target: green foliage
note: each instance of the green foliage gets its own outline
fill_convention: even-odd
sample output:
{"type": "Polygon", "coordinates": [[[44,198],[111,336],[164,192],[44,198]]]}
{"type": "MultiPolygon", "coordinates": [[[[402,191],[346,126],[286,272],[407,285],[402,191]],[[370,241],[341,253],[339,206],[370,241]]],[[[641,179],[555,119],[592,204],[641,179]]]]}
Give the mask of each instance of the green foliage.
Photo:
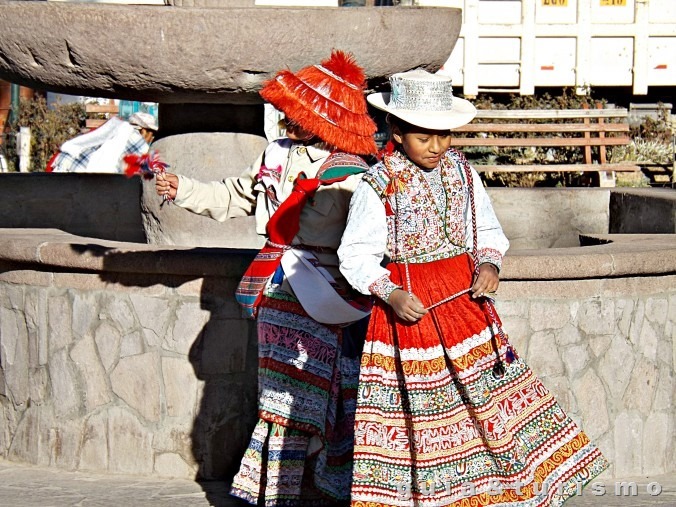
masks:
{"type": "MultiPolygon", "coordinates": [[[[529,164],[584,163],[584,150],[578,147],[478,147],[463,147],[463,151],[471,163],[493,165],[522,165],[529,164]]],[[[632,129],[629,135],[635,139],[630,146],[620,146],[608,150],[608,157],[610,162],[628,161],[633,162],[645,162],[649,161],[661,163],[673,156],[671,145],[671,129],[667,120],[668,111],[663,108],[661,116],[656,120],[648,117],[638,126],[632,129]]],[[[597,104],[605,105],[608,101],[595,95],[590,88],[585,95],[579,95],[569,88],[564,88],[560,95],[553,96],[547,93],[541,95],[523,96],[516,95],[502,96],[480,94],[473,102],[478,109],[518,110],[539,109],[572,109],[595,108],[597,104]]],[[[596,183],[592,180],[597,177],[594,173],[583,173],[562,172],[558,173],[486,173],[481,176],[488,186],[513,186],[522,187],[545,186],[585,186],[596,183]]],[[[520,138],[527,137],[533,134],[514,132],[509,137],[520,138]]],[[[547,123],[552,120],[523,120],[528,123],[547,123]]],[[[592,147],[592,157],[598,160],[598,148],[592,147]]],[[[500,120],[478,120],[474,122],[493,122],[500,123],[500,120]]],[[[559,133],[560,137],[570,137],[576,134],[559,133]]],[[[576,123],[577,119],[566,120],[562,119],[557,121],[576,123]]]]}
{"type": "Polygon", "coordinates": [[[17,119],[9,125],[9,130],[6,143],[5,152],[10,170],[16,171],[19,166],[18,154],[15,140],[21,126],[31,128],[31,158],[30,171],[35,172],[44,171],[48,161],[64,142],[80,134],[85,126],[86,115],[84,105],[80,103],[57,104],[50,107],[44,97],[39,96],[29,100],[21,100],[17,119]]]}
{"type": "Polygon", "coordinates": [[[672,131],[669,122],[669,110],[659,104],[658,118],[647,117],[639,124],[630,128],[630,135],[633,139],[629,145],[614,147],[610,153],[610,161],[615,162],[631,162],[653,164],[672,164],[674,155],[674,148],[672,142],[672,131]]]}

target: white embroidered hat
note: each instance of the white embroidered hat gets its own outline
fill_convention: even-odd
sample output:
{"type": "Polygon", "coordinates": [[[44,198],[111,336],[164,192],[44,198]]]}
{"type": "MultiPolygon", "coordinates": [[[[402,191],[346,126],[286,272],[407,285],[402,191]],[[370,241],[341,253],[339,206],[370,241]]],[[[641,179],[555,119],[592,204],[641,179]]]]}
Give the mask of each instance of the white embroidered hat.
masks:
{"type": "Polygon", "coordinates": [[[366,98],[370,104],[399,118],[408,123],[421,127],[434,130],[443,130],[457,128],[470,122],[476,114],[476,108],[469,101],[453,96],[450,77],[433,74],[421,69],[417,69],[408,72],[393,74],[389,79],[391,87],[391,93],[372,93],[366,98]]]}

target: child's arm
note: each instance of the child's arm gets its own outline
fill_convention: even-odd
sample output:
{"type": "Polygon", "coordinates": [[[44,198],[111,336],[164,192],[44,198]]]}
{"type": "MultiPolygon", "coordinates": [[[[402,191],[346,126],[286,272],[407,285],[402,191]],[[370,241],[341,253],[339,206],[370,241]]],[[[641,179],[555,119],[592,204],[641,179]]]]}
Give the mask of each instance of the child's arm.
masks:
{"type": "MultiPolygon", "coordinates": [[[[495,266],[497,273],[501,270],[502,260],[509,247],[509,243],[495,214],[489,197],[477,172],[471,168],[473,179],[474,198],[477,228],[477,236],[476,261],[478,265],[489,263],[495,266]]],[[[468,203],[466,226],[466,238],[468,248],[473,249],[473,236],[471,210],[468,203]]]]}
{"type": "Polygon", "coordinates": [[[399,317],[404,320],[411,322],[416,322],[426,314],[429,312],[424,307],[424,306],[415,294],[411,294],[401,289],[397,289],[391,293],[387,301],[399,317]]]}
{"type": "Polygon", "coordinates": [[[492,263],[487,262],[479,265],[479,272],[475,279],[471,288],[472,296],[474,298],[480,297],[487,294],[496,292],[499,284],[499,277],[498,268],[492,263]]]}
{"type": "Polygon", "coordinates": [[[346,227],[338,251],[341,272],[346,279],[355,289],[364,294],[373,294],[392,306],[396,314],[404,320],[413,322],[418,320],[427,313],[419,299],[414,295],[410,295],[390,280],[389,271],[381,266],[385,254],[387,242],[387,225],[384,205],[375,191],[370,185],[363,181],[357,187],[351,200],[346,227]]]}
{"type": "Polygon", "coordinates": [[[156,192],[162,196],[166,195],[174,200],[175,204],[197,214],[205,215],[220,221],[239,216],[246,216],[252,214],[256,203],[256,197],[254,191],[255,179],[263,159],[263,154],[239,176],[227,178],[220,181],[203,182],[183,176],[167,173],[156,178],[156,192]]]}

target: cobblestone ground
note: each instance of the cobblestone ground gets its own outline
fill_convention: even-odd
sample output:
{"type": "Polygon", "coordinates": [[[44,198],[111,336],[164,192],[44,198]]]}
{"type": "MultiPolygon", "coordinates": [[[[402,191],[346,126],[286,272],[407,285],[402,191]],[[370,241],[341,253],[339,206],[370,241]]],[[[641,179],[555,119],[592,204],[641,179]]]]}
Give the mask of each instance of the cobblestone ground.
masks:
{"type": "MultiPolygon", "coordinates": [[[[91,474],[64,471],[59,469],[18,464],[0,460],[0,507],[59,507],[63,506],[94,507],[125,507],[170,506],[191,507],[195,506],[240,507],[249,505],[229,497],[226,484],[218,482],[199,483],[182,479],[165,479],[112,475],[91,474]]],[[[565,507],[645,507],[649,506],[676,507],[676,474],[648,478],[644,477],[616,480],[595,481],[577,497],[567,501],[565,507]],[[659,485],[661,494],[651,495],[649,490],[656,494],[659,485]],[[635,492],[630,488],[636,484],[635,492]],[[623,491],[622,482],[626,483],[623,491]]]]}

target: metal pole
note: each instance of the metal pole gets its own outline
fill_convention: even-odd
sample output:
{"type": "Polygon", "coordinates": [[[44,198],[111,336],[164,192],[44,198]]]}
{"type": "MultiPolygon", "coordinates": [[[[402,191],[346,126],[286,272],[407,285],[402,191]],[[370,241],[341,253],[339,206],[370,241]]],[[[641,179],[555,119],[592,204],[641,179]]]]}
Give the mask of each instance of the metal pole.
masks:
{"type": "Polygon", "coordinates": [[[18,120],[19,115],[20,99],[20,85],[12,83],[10,85],[10,95],[11,105],[9,115],[9,120],[11,124],[18,120]]]}

